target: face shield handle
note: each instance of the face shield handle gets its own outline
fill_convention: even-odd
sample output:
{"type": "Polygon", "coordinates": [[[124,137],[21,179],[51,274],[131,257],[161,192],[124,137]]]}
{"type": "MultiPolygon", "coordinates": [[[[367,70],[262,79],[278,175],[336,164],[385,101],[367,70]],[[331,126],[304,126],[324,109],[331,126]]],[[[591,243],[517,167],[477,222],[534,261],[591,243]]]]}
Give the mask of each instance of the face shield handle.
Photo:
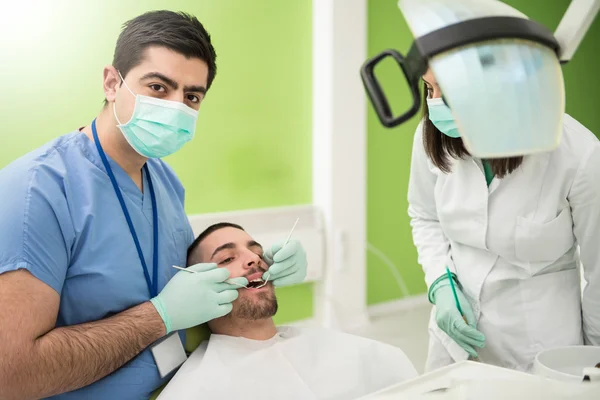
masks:
{"type": "Polygon", "coordinates": [[[381,123],[388,128],[394,127],[410,119],[419,111],[420,105],[420,93],[418,87],[418,80],[413,82],[412,75],[406,65],[404,57],[398,52],[392,49],[388,49],[380,53],[374,57],[366,61],[361,68],[361,77],[367,93],[381,123]],[[406,112],[396,117],[392,116],[392,111],[388,101],[379,83],[374,75],[374,70],[375,66],[386,58],[390,56],[395,59],[402,70],[411,90],[413,101],[411,108],[406,112]]]}

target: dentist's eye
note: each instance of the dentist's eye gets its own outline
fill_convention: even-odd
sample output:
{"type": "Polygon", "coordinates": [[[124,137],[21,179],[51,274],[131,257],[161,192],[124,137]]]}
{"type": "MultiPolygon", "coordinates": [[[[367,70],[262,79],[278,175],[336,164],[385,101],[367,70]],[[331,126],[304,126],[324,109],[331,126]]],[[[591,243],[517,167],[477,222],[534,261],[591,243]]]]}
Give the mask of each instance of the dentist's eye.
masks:
{"type": "Polygon", "coordinates": [[[166,92],[166,89],[162,86],[158,84],[152,84],[149,86],[153,91],[160,92],[166,92]]]}
{"type": "Polygon", "coordinates": [[[192,103],[200,103],[201,100],[200,97],[197,96],[193,94],[188,94],[186,99],[192,103]]]}

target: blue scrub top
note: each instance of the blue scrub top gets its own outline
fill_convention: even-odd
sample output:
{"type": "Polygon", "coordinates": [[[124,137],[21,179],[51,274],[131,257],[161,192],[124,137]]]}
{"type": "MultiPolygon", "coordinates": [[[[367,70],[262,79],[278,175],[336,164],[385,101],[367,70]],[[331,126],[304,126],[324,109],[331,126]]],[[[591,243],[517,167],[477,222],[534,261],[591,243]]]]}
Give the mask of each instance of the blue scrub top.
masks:
{"type": "MultiPolygon", "coordinates": [[[[0,187],[3,193],[0,197],[0,273],[25,268],[60,294],[60,305],[56,327],[74,325],[105,318],[149,300],[150,295],[139,257],[122,210],[94,143],[83,133],[76,131],[55,140],[15,161],[0,171],[0,187]]],[[[156,195],[159,225],[159,247],[158,286],[159,292],[176,272],[172,265],[185,266],[187,249],[195,238],[184,210],[184,189],[172,169],[161,160],[151,159],[147,162],[156,195]]],[[[153,390],[163,384],[149,348],[109,376],[83,389],[57,396],[52,399],[147,399],[153,390]]],[[[131,178],[112,159],[108,158],[132,219],[152,280],[157,279],[152,273],[153,240],[152,205],[149,190],[140,191],[131,178]]],[[[148,180],[144,174],[144,188],[148,180]]]]}

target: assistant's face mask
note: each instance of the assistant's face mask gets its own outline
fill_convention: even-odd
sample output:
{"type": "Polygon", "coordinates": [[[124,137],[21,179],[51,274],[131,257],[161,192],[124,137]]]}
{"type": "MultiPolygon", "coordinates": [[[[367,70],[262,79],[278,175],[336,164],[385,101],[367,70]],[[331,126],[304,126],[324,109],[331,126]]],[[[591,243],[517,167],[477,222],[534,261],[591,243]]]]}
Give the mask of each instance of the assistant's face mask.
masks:
{"type": "Polygon", "coordinates": [[[429,99],[428,97],[427,102],[429,113],[429,118],[436,128],[446,135],[452,138],[458,138],[461,136],[450,109],[444,102],[442,98],[435,98],[429,99]]]}
{"type": "Polygon", "coordinates": [[[119,72],[122,81],[126,88],[136,99],[133,113],[129,121],[123,125],[119,120],[113,103],[113,111],[119,128],[132,148],[141,155],[148,158],[161,158],[174,153],[194,137],[198,112],[182,103],[160,99],[142,95],[136,95],[128,86],[119,72]]]}

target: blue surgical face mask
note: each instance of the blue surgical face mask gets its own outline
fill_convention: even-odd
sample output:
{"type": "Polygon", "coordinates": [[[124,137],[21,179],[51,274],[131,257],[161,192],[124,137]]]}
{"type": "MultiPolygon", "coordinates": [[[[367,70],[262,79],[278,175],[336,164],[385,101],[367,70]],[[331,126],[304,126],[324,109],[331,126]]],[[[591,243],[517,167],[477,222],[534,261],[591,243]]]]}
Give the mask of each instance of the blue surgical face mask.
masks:
{"type": "Polygon", "coordinates": [[[119,127],[127,141],[136,152],[147,158],[161,158],[174,153],[194,137],[198,112],[182,103],[174,101],[164,100],[142,95],[135,95],[128,86],[119,72],[123,84],[136,99],[133,113],[129,121],[123,125],[119,120],[113,103],[113,111],[119,127]]]}
{"type": "Polygon", "coordinates": [[[429,118],[436,128],[446,135],[452,138],[458,138],[461,136],[450,109],[444,102],[442,98],[435,98],[429,99],[428,97],[427,102],[429,113],[429,118]]]}

